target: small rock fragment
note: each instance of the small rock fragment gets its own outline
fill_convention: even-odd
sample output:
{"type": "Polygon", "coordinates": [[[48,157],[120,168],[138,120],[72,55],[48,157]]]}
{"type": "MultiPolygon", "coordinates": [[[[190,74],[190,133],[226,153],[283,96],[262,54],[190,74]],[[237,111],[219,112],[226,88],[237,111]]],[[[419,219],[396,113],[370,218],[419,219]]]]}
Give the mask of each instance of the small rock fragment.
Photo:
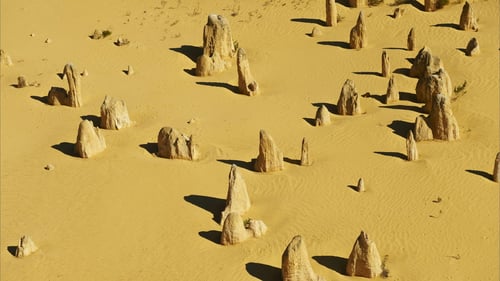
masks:
{"type": "Polygon", "coordinates": [[[31,238],[32,237],[24,235],[20,239],[18,245],[15,252],[15,257],[20,258],[31,255],[33,253],[38,250],[38,248],[31,238]]]}
{"type": "Polygon", "coordinates": [[[360,192],[364,192],[366,190],[365,187],[364,180],[363,178],[359,178],[356,188],[357,191],[360,192]]]}
{"type": "Polygon", "coordinates": [[[47,164],[44,168],[46,170],[50,171],[55,169],[54,165],[51,164],[47,164]]]}
{"type": "Polygon", "coordinates": [[[23,88],[28,86],[28,82],[27,84],[26,80],[24,76],[20,76],[16,79],[18,80],[17,85],[16,87],[19,88],[23,88]]]}
{"type": "Polygon", "coordinates": [[[311,37],[321,37],[323,34],[322,30],[319,27],[315,26],[312,30],[310,34],[311,37]]]}
{"type": "Polygon", "coordinates": [[[12,66],[13,65],[11,57],[2,49],[0,49],[0,64],[8,66],[12,66]]]}
{"type": "Polygon", "coordinates": [[[127,66],[126,74],[130,76],[131,75],[133,75],[135,73],[133,67],[130,65],[127,66]]]}
{"type": "Polygon", "coordinates": [[[81,72],[81,76],[85,77],[89,75],[88,71],[86,70],[88,69],[84,69],[82,73],[81,72]]]}
{"type": "Polygon", "coordinates": [[[404,15],[405,9],[403,8],[398,7],[396,8],[395,9],[393,13],[393,18],[396,19],[402,17],[404,15]]]}
{"type": "Polygon", "coordinates": [[[44,42],[48,44],[52,43],[52,40],[49,38],[47,38],[44,42]]]}
{"type": "Polygon", "coordinates": [[[331,120],[330,113],[325,105],[324,104],[319,107],[316,113],[315,120],[315,125],[318,126],[323,126],[327,125],[331,123],[331,120]]]}
{"type": "Polygon", "coordinates": [[[120,46],[128,45],[131,42],[128,39],[124,38],[123,39],[120,35],[120,38],[119,36],[115,42],[115,45],[120,46]]]}
{"type": "Polygon", "coordinates": [[[127,108],[126,103],[122,100],[115,99],[109,96],[105,96],[105,99],[102,104],[100,109],[101,115],[100,123],[100,127],[104,129],[119,130],[131,126],[131,122],[129,116],[127,108]]]}
{"type": "Polygon", "coordinates": [[[103,34],[101,30],[95,29],[93,34],[89,37],[92,37],[90,38],[96,40],[101,39],[103,38],[103,34]]]}

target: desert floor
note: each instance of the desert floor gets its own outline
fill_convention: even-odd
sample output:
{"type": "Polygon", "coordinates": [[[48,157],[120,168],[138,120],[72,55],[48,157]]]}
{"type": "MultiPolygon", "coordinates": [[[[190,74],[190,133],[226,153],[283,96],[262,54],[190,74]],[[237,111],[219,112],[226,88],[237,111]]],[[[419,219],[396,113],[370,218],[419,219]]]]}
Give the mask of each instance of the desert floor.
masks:
{"type": "Polygon", "coordinates": [[[366,8],[369,47],[359,50],[348,49],[349,32],[361,10],[336,3],[342,19],[337,27],[324,27],[324,0],[211,1],[136,1],[114,0],[106,1],[6,0],[1,2],[1,46],[12,58],[14,65],[1,67],[1,181],[0,280],[280,280],[281,254],[293,236],[299,233],[305,238],[313,270],[328,280],[366,280],[345,275],[345,264],[357,235],[364,229],[375,242],[389,272],[388,280],[499,280],[499,188],[490,178],[499,143],[499,1],[475,0],[472,6],[479,19],[480,32],[457,30],[462,4],[451,4],[433,13],[423,12],[417,4],[404,4],[407,13],[397,20],[389,16],[395,7],[387,4],[366,8]],[[442,59],[455,87],[467,82],[466,92],[451,104],[460,126],[461,140],[451,142],[429,141],[417,143],[421,160],[414,162],[405,161],[405,138],[422,106],[414,101],[417,79],[407,77],[410,61],[425,44],[442,59]],[[201,54],[203,27],[210,12],[225,15],[230,22],[233,38],[247,51],[253,75],[260,84],[262,95],[251,97],[237,94],[237,66],[211,77],[193,77],[196,57],[201,54]],[[265,236],[232,246],[219,245],[220,225],[215,221],[224,207],[230,164],[238,164],[248,187],[253,208],[243,217],[261,219],[270,228],[265,236]],[[134,126],[118,131],[103,130],[108,148],[92,159],[82,159],[73,155],[78,125],[83,118],[97,121],[105,94],[125,100],[134,126]],[[198,162],[155,158],[157,133],[165,125],[196,136],[203,155],[198,162]],[[47,105],[43,100],[51,87],[68,87],[57,75],[68,61],[90,74],[82,79],[84,105],[79,108],[47,105]],[[272,136],[286,157],[285,171],[267,174],[252,172],[251,160],[257,156],[259,130],[264,129],[272,136]],[[358,116],[338,116],[334,110],[342,85],[347,78],[354,80],[359,94],[371,93],[360,101],[366,114],[358,116]],[[388,79],[380,76],[382,50],[386,50],[403,100],[391,106],[380,102],[386,90],[388,79]],[[9,253],[23,234],[30,235],[41,250],[19,260],[9,253]],[[332,124],[325,127],[311,126],[318,105],[326,103],[332,112],[332,124]],[[314,164],[308,167],[297,166],[302,138],[307,136],[314,164]],[[467,58],[462,50],[473,36],[479,40],[481,55],[467,58]],[[406,51],[406,38],[411,27],[416,27],[417,51],[406,51]],[[112,30],[112,35],[100,41],[88,38],[96,28],[112,30]],[[14,88],[20,74],[40,87],[14,88]],[[363,176],[368,191],[359,194],[351,188],[363,176]],[[130,39],[130,45],[118,47],[112,43],[120,36],[130,39]],[[323,37],[307,36],[315,25],[323,29],[323,37]],[[136,74],[128,76],[123,72],[131,64],[136,74]],[[48,163],[56,168],[50,171],[43,169],[48,163]]]}

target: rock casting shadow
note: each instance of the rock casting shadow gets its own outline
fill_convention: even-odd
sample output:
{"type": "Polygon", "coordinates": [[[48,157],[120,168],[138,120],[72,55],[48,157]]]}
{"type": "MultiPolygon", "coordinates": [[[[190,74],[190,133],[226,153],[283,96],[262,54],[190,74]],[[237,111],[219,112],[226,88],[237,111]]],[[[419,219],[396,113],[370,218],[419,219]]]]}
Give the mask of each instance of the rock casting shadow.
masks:
{"type": "Polygon", "coordinates": [[[221,82],[196,82],[196,84],[201,85],[216,87],[224,88],[236,94],[240,94],[239,89],[238,87],[227,83],[221,82]]]}
{"type": "Polygon", "coordinates": [[[387,156],[398,158],[400,158],[404,160],[407,160],[407,156],[401,153],[397,152],[387,152],[375,151],[374,153],[382,155],[387,156]]]}
{"type": "Polygon", "coordinates": [[[384,104],[386,99],[385,95],[377,95],[369,93],[366,93],[361,96],[365,98],[370,98],[374,99],[383,104],[384,104]]]}
{"type": "Polygon", "coordinates": [[[413,102],[417,103],[416,94],[411,93],[407,92],[401,92],[399,93],[400,97],[400,100],[404,100],[413,102]]]}
{"type": "Polygon", "coordinates": [[[203,48],[201,47],[189,45],[182,45],[181,47],[175,48],[170,48],[170,50],[180,53],[191,59],[192,62],[196,63],[198,57],[202,55],[203,53],[203,48]]]}
{"type": "Polygon", "coordinates": [[[281,273],[281,269],[276,267],[264,264],[251,262],[245,265],[245,267],[248,273],[254,277],[262,281],[280,281],[282,280],[281,273]]]}
{"type": "Polygon", "coordinates": [[[350,49],[349,43],[348,42],[336,41],[320,41],[316,44],[328,46],[333,46],[342,48],[346,49],[350,49]]]}
{"type": "Polygon", "coordinates": [[[215,222],[219,223],[221,218],[221,212],[225,209],[226,200],[207,196],[199,195],[189,195],[184,197],[184,200],[211,213],[215,222]]]}
{"type": "Polygon", "coordinates": [[[346,258],[335,256],[313,256],[312,258],[317,262],[322,265],[330,269],[335,271],[340,274],[345,275],[346,275],[346,272],[345,272],[348,260],[346,258]]]}
{"type": "Polygon", "coordinates": [[[484,171],[476,170],[467,169],[467,170],[464,171],[471,173],[472,174],[473,174],[484,177],[485,178],[489,180],[493,180],[493,176],[490,174],[484,171]]]}
{"type": "Polygon", "coordinates": [[[221,231],[212,230],[210,231],[201,231],[197,234],[200,234],[198,235],[216,244],[220,245],[221,233],[221,231]]]}
{"type": "Polygon", "coordinates": [[[77,156],[74,150],[75,144],[73,143],[65,142],[61,142],[61,143],[53,145],[51,147],[69,156],[77,157],[77,156]]]}
{"type": "Polygon", "coordinates": [[[393,133],[406,139],[407,136],[409,131],[414,129],[414,123],[398,120],[394,120],[392,123],[387,126],[393,130],[393,133]]]}

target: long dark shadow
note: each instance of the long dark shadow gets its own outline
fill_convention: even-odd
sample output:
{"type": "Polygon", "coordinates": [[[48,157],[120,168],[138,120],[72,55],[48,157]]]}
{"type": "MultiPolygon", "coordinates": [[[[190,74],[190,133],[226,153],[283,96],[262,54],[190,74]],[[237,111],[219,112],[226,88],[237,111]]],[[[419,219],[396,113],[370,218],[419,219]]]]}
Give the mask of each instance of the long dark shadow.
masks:
{"type": "Polygon", "coordinates": [[[201,85],[216,87],[224,88],[236,94],[240,94],[239,89],[238,87],[227,83],[221,82],[196,82],[196,84],[201,85]]]}
{"type": "Polygon", "coordinates": [[[406,92],[400,92],[400,100],[404,100],[414,102],[416,103],[417,102],[416,95],[417,94],[406,92]]]}
{"type": "Polygon", "coordinates": [[[17,255],[16,254],[17,246],[7,246],[7,251],[13,256],[17,255]]]}
{"type": "Polygon", "coordinates": [[[93,123],[94,126],[99,127],[100,125],[101,120],[100,116],[94,115],[83,115],[79,117],[83,120],[87,120],[93,123]]]}
{"type": "Polygon", "coordinates": [[[356,71],[354,72],[353,73],[353,74],[364,75],[372,75],[381,77],[382,76],[381,73],[372,71],[356,71]]]}
{"type": "Polygon", "coordinates": [[[245,267],[248,273],[254,277],[262,281],[281,281],[281,269],[276,267],[264,264],[251,262],[245,265],[245,267]]]}
{"type": "Polygon", "coordinates": [[[348,42],[338,41],[320,41],[316,44],[328,46],[333,46],[342,48],[346,49],[350,49],[349,43],[348,42]]]}
{"type": "Polygon", "coordinates": [[[385,108],[401,110],[405,110],[414,111],[420,113],[424,113],[424,112],[421,107],[416,106],[404,105],[387,105],[385,106],[380,106],[381,108],[385,108]]]}
{"type": "Polygon", "coordinates": [[[407,160],[407,156],[401,153],[397,152],[389,152],[375,151],[374,153],[381,155],[393,157],[398,158],[405,160],[407,160]]]}
{"type": "Polygon", "coordinates": [[[53,145],[51,147],[69,156],[77,157],[77,156],[74,150],[75,148],[75,144],[73,143],[65,142],[61,142],[61,143],[53,145]]]}
{"type": "Polygon", "coordinates": [[[250,160],[252,161],[246,162],[241,160],[223,159],[217,159],[218,162],[221,162],[226,164],[233,165],[233,164],[239,167],[239,168],[243,168],[248,170],[250,171],[254,171],[253,167],[255,159],[250,160]]]}
{"type": "Polygon", "coordinates": [[[456,30],[460,30],[460,28],[458,24],[452,23],[438,23],[440,24],[431,25],[431,27],[440,27],[456,29],[456,30]]]}
{"type": "Polygon", "coordinates": [[[493,180],[493,175],[484,171],[478,170],[477,170],[468,169],[464,171],[483,177],[489,180],[493,180]]]}
{"type": "Polygon", "coordinates": [[[198,46],[186,45],[182,45],[181,47],[175,48],[170,48],[170,50],[180,53],[184,55],[190,59],[195,63],[196,63],[198,57],[202,55],[203,53],[203,48],[198,46]]]}
{"type": "Polygon", "coordinates": [[[220,244],[221,235],[221,231],[211,230],[209,231],[201,231],[197,234],[200,234],[198,235],[216,244],[220,244]]]}
{"type": "Polygon", "coordinates": [[[335,256],[313,256],[312,258],[320,264],[330,269],[335,271],[340,274],[345,275],[346,275],[346,268],[348,260],[346,258],[335,256]]]}
{"type": "Polygon", "coordinates": [[[158,147],[157,143],[147,142],[149,143],[141,144],[138,146],[144,149],[149,153],[153,155],[156,155],[158,152],[158,147]]]}
{"type": "Polygon", "coordinates": [[[393,71],[393,72],[399,74],[409,77],[410,77],[410,69],[408,68],[398,68],[393,71]]]}
{"type": "Polygon", "coordinates": [[[31,95],[33,96],[29,96],[33,99],[45,104],[48,104],[48,97],[46,96],[37,96],[31,95]]]}
{"type": "Polygon", "coordinates": [[[324,26],[326,25],[324,21],[319,19],[311,18],[292,18],[291,21],[293,22],[308,23],[315,24],[319,25],[324,26]]]}
{"type": "Polygon", "coordinates": [[[221,213],[225,208],[226,200],[207,196],[199,195],[189,195],[184,197],[184,200],[211,213],[215,222],[220,223],[221,213]]]}
{"type": "Polygon", "coordinates": [[[408,132],[414,128],[414,123],[398,120],[393,120],[387,127],[391,128],[393,131],[393,133],[406,139],[408,132]]]}

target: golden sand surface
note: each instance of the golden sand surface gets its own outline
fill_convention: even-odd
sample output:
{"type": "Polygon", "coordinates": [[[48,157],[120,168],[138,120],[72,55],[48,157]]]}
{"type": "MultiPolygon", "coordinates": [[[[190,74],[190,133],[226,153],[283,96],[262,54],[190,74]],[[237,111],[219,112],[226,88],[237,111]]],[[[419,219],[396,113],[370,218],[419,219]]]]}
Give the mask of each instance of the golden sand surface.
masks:
{"type": "Polygon", "coordinates": [[[345,263],[360,231],[365,230],[376,244],[390,275],[385,280],[442,280],[499,281],[499,185],[490,179],[499,143],[499,3],[493,0],[475,0],[472,6],[479,19],[479,32],[457,30],[462,4],[451,4],[435,12],[423,12],[417,4],[404,4],[405,15],[397,20],[390,17],[395,7],[386,3],[376,7],[350,8],[341,2],[336,4],[341,20],[336,27],[324,27],[325,4],[322,0],[210,1],[178,0],[108,1],[5,0],[0,3],[0,47],[12,57],[13,66],[1,66],[1,123],[0,280],[280,280],[281,255],[292,237],[300,233],[306,240],[313,270],[328,280],[366,280],[345,275],[345,263]],[[419,142],[420,161],[406,162],[405,138],[423,105],[415,102],[416,79],[407,76],[411,60],[425,44],[442,60],[455,88],[467,81],[466,92],[451,104],[460,128],[461,140],[419,142]],[[210,13],[222,14],[229,20],[234,40],[247,51],[252,72],[261,87],[261,95],[252,97],[237,94],[238,80],[235,61],[228,71],[209,77],[192,76],[196,58],[201,52],[203,28],[210,13]],[[252,206],[244,218],[262,219],[269,228],[265,236],[230,247],[219,244],[221,226],[214,220],[224,208],[230,165],[237,164],[247,184],[252,206]],[[91,159],[76,158],[72,152],[81,119],[99,120],[100,106],[107,95],[125,100],[134,126],[118,131],[103,130],[108,149],[91,159]],[[170,160],[154,157],[157,133],[165,125],[196,136],[202,156],[199,161],[170,160]],[[68,87],[57,75],[69,61],[90,74],[82,79],[83,107],[49,106],[43,101],[51,87],[68,87]],[[267,174],[252,172],[251,159],[257,157],[259,129],[266,129],[286,156],[285,170],[267,174]],[[353,79],[359,93],[372,95],[360,99],[365,115],[340,117],[334,111],[344,80],[353,79]],[[387,50],[402,100],[390,106],[381,102],[389,79],[380,76],[382,50],[387,50]],[[359,50],[348,49],[349,33],[361,9],[365,12],[369,47],[359,50]],[[25,233],[31,236],[40,249],[32,255],[18,260],[9,251],[25,233]],[[332,125],[317,128],[311,124],[319,104],[327,104],[332,114],[332,125]],[[297,166],[303,136],[308,138],[313,166],[297,166]],[[462,51],[473,36],[478,40],[482,54],[469,58],[462,51]],[[407,34],[413,26],[416,32],[416,51],[406,51],[407,34]],[[97,29],[113,31],[109,37],[98,41],[88,38],[97,29]],[[15,88],[19,74],[40,87],[15,88]],[[367,191],[359,194],[351,188],[363,176],[367,191]],[[130,40],[130,44],[118,47],[112,43],[120,36],[130,40]],[[307,36],[316,25],[322,29],[323,37],[307,36]],[[130,64],[136,72],[128,77],[124,72],[130,64]],[[55,170],[43,169],[51,163],[55,170]]]}

